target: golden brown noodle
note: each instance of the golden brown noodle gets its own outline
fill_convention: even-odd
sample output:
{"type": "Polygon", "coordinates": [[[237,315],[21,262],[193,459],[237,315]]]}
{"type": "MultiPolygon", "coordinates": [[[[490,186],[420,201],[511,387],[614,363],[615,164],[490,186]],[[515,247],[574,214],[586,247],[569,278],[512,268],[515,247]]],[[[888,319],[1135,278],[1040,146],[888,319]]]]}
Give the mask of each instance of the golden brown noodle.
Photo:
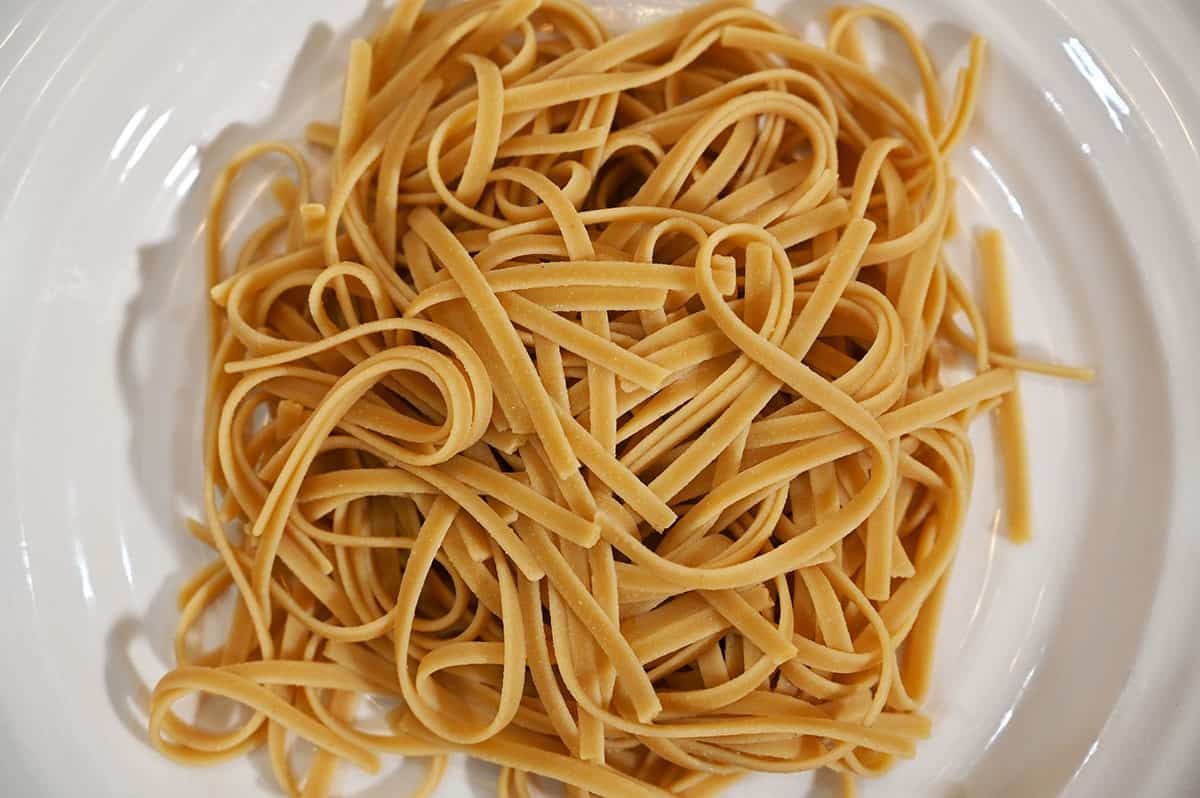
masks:
{"type": "Polygon", "coordinates": [[[265,142],[238,155],[216,183],[206,235],[212,319],[204,452],[206,519],[189,527],[219,555],[181,590],[176,667],[154,689],[149,729],[155,746],[184,763],[222,762],[265,744],[280,787],[291,795],[328,795],[340,760],[373,772],[383,753],[434,757],[422,796],[434,790],[451,751],[500,764],[499,794],[528,796],[530,773],[567,783],[569,795],[711,796],[747,771],[838,770],[847,786],[914,754],[930,723],[917,709],[928,691],[938,609],[969,497],[973,462],[967,425],[999,401],[1013,537],[1028,536],[1028,500],[1014,368],[1088,379],[1090,372],[1016,358],[998,236],[985,234],[986,320],[943,258],[942,242],[957,229],[947,155],[970,124],[984,55],[978,38],[948,104],[925,49],[900,17],[879,8],[838,9],[825,47],[804,42],[737,0],[718,0],[612,39],[576,0],[473,0],[435,13],[403,0],[373,39],[352,44],[339,125],[310,124],[307,139],[329,153],[331,191],[319,196],[303,155],[288,145],[265,142]],[[228,271],[220,248],[228,191],[244,164],[271,154],[290,158],[297,175],[272,186],[281,212],[251,235],[228,271]],[[924,89],[921,115],[867,68],[856,25],[871,18],[907,45],[924,89]],[[215,732],[183,721],[171,707],[195,692],[226,697],[250,710],[233,730],[215,732]],[[190,630],[231,588],[238,597],[224,644],[198,654],[188,644],[190,630]],[[946,388],[940,366],[957,348],[973,354],[978,376],[946,388]],[[287,751],[300,738],[319,750],[303,778],[293,772],[287,751]],[[362,726],[367,707],[386,717],[386,727],[362,726]]]}

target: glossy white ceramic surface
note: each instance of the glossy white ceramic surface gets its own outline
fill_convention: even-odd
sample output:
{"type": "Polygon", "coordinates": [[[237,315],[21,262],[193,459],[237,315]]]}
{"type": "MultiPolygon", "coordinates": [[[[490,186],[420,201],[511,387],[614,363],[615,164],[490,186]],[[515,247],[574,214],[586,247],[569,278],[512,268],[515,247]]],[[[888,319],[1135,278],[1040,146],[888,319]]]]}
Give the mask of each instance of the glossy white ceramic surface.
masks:
{"type": "MultiPolygon", "coordinates": [[[[1200,794],[1200,639],[1192,632],[1199,614],[1200,500],[1190,484],[1200,471],[1199,379],[1200,223],[1200,98],[1190,80],[1200,69],[1200,6],[1193,0],[888,0],[888,5],[912,17],[942,65],[961,60],[969,29],[985,34],[994,45],[979,116],[957,160],[965,225],[999,225],[1010,241],[1018,330],[1026,352],[1100,366],[1102,382],[1087,388],[1033,377],[1024,380],[1035,485],[1036,540],[1018,549],[996,535],[1000,509],[989,429],[979,425],[976,490],[941,632],[937,687],[928,705],[936,730],[917,758],[863,789],[867,796],[1183,796],[1200,794]]],[[[175,589],[207,553],[184,535],[180,519],[198,495],[203,345],[200,238],[209,182],[233,151],[261,137],[296,137],[305,122],[332,114],[348,41],[380,16],[379,4],[271,0],[10,2],[0,5],[0,518],[0,597],[7,635],[0,659],[0,794],[16,796],[275,795],[262,759],[194,772],[164,762],[144,742],[145,692],[169,665],[175,589]]],[[[750,779],[732,794],[825,794],[830,785],[804,775],[750,779]]],[[[380,781],[349,775],[345,795],[397,795],[422,769],[407,762],[380,781]]],[[[491,795],[491,769],[459,762],[440,795],[491,795]]],[[[626,25],[678,6],[679,0],[619,0],[602,8],[607,19],[626,25]]],[[[826,0],[786,0],[766,6],[797,27],[830,5],[826,0]]],[[[969,246],[960,240],[951,256],[970,275],[974,268],[969,246]]],[[[267,185],[265,171],[249,176],[246,196],[267,185]]]]}

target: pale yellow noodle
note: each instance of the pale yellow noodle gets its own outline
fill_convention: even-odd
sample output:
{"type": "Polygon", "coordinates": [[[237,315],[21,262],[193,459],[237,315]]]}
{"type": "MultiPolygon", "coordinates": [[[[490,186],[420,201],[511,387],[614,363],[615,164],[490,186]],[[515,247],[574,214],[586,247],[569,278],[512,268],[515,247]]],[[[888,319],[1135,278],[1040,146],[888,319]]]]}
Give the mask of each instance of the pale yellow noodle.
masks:
{"type": "MultiPolygon", "coordinates": [[[[1030,507],[1028,458],[1022,425],[1022,396],[1019,388],[1015,388],[1001,403],[996,414],[996,426],[1004,469],[1005,493],[1005,511],[1010,538],[1017,542],[1026,542],[1032,537],[1032,523],[1030,507]]],[[[978,241],[984,280],[984,314],[986,321],[989,345],[992,350],[1011,356],[1015,345],[1012,324],[1003,242],[998,231],[988,230],[981,234],[978,241]]]]}

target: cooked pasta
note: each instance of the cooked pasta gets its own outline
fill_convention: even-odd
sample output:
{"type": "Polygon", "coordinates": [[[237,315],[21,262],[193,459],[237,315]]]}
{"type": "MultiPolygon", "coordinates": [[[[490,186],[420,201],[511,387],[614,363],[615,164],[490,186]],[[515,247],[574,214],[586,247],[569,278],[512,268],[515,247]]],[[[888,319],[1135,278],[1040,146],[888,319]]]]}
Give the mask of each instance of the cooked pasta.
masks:
{"type": "Polygon", "coordinates": [[[1025,539],[1030,527],[1016,372],[1024,368],[1087,380],[1090,371],[1024,361],[1016,355],[998,233],[981,238],[987,296],[980,310],[944,257],[943,242],[958,229],[948,155],[970,127],[985,53],[976,38],[952,96],[943,97],[930,57],[902,18],[874,6],[836,10],[824,46],[806,42],[739,0],[718,0],[612,38],[577,0],[472,0],[434,12],[402,0],[380,30],[350,48],[339,122],[310,124],[307,145],[327,161],[329,181],[316,177],[299,148],[271,141],[239,153],[215,184],[206,231],[210,312],[203,519],[188,526],[216,555],[181,591],[175,667],[154,689],[148,727],[155,746],[185,764],[219,763],[265,745],[280,788],[290,795],[326,796],[342,763],[374,772],[385,754],[431,757],[428,796],[455,751],[499,764],[499,795],[529,796],[532,776],[564,783],[570,796],[711,796],[746,772],[834,769],[847,786],[914,755],[931,724],[918,710],[928,691],[939,606],[971,493],[973,458],[967,426],[997,404],[1013,538],[1025,539]],[[224,211],[239,171],[260,157],[291,162],[272,191],[278,210],[226,263],[224,211]],[[869,20],[906,45],[923,88],[919,111],[868,66],[857,28],[869,20]],[[217,731],[186,720],[172,707],[195,693],[226,698],[246,709],[235,728],[217,731]],[[235,595],[223,643],[195,651],[196,624],[235,595]],[[944,385],[942,365],[969,361],[976,375],[944,385]],[[298,744],[317,749],[305,773],[297,773],[288,754],[298,744]]]}

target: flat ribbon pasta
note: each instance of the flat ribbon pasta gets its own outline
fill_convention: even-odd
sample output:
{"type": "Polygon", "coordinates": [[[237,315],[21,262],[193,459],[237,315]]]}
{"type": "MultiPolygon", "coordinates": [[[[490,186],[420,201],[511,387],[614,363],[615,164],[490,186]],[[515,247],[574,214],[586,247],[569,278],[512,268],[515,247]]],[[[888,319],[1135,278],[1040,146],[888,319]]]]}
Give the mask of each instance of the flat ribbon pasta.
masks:
{"type": "Polygon", "coordinates": [[[835,769],[852,795],[855,777],[876,775],[914,754],[931,727],[919,707],[929,691],[937,618],[969,501],[974,466],[969,423],[997,405],[1011,536],[1025,540],[1031,528],[1017,370],[1090,380],[1090,370],[1029,361],[1017,355],[1000,238],[993,230],[980,237],[986,300],[978,307],[942,251],[958,228],[948,155],[967,132],[977,99],[985,47],[976,37],[948,101],[923,43],[895,13],[867,6],[834,10],[825,46],[803,41],[741,0],[717,0],[614,37],[578,0],[471,0],[437,11],[400,0],[380,29],[351,46],[340,120],[308,125],[307,141],[328,156],[330,190],[321,197],[300,149],[271,141],[239,153],[215,182],[206,234],[210,318],[204,446],[204,517],[188,529],[216,553],[181,590],[175,667],[153,690],[150,739],[168,757],[196,765],[228,760],[264,745],[282,791],[309,798],[330,794],[340,762],[374,772],[383,754],[431,757],[419,797],[433,792],[453,751],[499,764],[499,796],[530,796],[530,774],[563,782],[571,796],[711,796],[745,773],[835,769]],[[271,186],[278,209],[227,264],[222,248],[227,200],[245,163],[283,157],[294,173],[271,186]],[[922,85],[920,109],[901,98],[868,62],[858,28],[875,23],[903,42],[922,85]],[[175,708],[194,693],[240,705],[243,714],[226,730],[188,721],[175,708]],[[231,593],[235,598],[223,642],[196,652],[194,630],[231,593]],[[973,377],[945,385],[941,366],[957,357],[975,368],[973,377]],[[288,751],[300,741],[317,749],[304,774],[295,772],[288,751]]]}

